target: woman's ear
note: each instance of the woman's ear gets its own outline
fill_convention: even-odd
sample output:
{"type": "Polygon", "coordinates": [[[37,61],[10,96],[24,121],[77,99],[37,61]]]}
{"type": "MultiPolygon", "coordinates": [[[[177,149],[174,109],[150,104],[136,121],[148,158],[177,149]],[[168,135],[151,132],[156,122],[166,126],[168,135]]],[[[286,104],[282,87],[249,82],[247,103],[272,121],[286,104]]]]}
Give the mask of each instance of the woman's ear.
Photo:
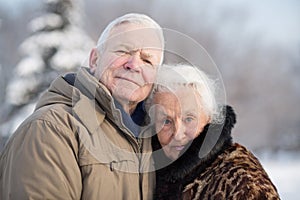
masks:
{"type": "Polygon", "coordinates": [[[89,65],[91,73],[95,73],[97,66],[98,59],[99,57],[99,53],[97,48],[93,48],[90,53],[89,60],[89,65]]]}

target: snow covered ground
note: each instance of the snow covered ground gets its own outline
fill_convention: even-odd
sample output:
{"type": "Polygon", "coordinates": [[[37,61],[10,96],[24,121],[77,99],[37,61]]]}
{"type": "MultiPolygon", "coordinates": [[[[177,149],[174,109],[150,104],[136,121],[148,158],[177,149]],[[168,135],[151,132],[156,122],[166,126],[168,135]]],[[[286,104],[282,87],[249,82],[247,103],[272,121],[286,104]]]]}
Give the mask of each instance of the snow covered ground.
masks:
{"type": "Polygon", "coordinates": [[[300,200],[300,152],[280,152],[275,154],[268,154],[268,153],[257,155],[259,157],[262,164],[269,175],[271,179],[276,186],[282,200],[300,200]]]}

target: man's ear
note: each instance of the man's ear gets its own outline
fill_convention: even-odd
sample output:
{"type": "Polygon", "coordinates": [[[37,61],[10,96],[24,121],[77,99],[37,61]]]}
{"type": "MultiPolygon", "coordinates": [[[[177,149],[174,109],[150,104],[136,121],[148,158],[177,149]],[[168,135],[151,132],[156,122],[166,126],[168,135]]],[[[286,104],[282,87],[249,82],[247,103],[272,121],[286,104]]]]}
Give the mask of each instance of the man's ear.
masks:
{"type": "Polygon", "coordinates": [[[97,66],[98,59],[99,57],[99,53],[97,49],[98,48],[93,48],[90,53],[89,60],[89,65],[91,73],[95,73],[97,66]]]}

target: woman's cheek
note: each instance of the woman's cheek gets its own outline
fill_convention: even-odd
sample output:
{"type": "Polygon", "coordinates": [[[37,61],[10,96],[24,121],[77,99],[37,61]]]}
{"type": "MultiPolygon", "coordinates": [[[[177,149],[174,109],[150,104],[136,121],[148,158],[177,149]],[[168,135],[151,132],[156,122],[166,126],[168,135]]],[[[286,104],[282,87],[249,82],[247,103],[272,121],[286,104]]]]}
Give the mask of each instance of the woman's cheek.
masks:
{"type": "Polygon", "coordinates": [[[172,138],[169,134],[162,131],[161,130],[158,134],[158,138],[161,145],[164,146],[169,144],[172,138]]]}

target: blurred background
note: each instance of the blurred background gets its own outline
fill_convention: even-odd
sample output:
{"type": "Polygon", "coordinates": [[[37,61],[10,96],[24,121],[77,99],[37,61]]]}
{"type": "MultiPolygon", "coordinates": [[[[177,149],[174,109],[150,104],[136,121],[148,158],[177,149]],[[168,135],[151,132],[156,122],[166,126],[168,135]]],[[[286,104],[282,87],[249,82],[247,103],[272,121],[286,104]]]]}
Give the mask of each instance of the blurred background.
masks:
{"type": "MultiPolygon", "coordinates": [[[[233,106],[237,114],[237,123],[233,133],[234,140],[248,147],[259,158],[277,187],[282,199],[300,199],[296,189],[300,182],[300,108],[299,104],[300,100],[300,1],[294,0],[264,0],[260,1],[232,0],[223,1],[211,0],[167,0],[161,1],[147,0],[42,0],[9,0],[0,0],[0,150],[17,126],[33,111],[35,103],[40,93],[46,89],[54,78],[59,74],[76,70],[87,57],[90,49],[96,42],[101,32],[108,23],[117,17],[130,12],[144,13],[152,17],[164,28],[172,29],[191,37],[205,48],[217,66],[223,78],[227,99],[227,103],[233,106]]],[[[192,51],[183,44],[178,44],[186,52],[192,51]]]]}

